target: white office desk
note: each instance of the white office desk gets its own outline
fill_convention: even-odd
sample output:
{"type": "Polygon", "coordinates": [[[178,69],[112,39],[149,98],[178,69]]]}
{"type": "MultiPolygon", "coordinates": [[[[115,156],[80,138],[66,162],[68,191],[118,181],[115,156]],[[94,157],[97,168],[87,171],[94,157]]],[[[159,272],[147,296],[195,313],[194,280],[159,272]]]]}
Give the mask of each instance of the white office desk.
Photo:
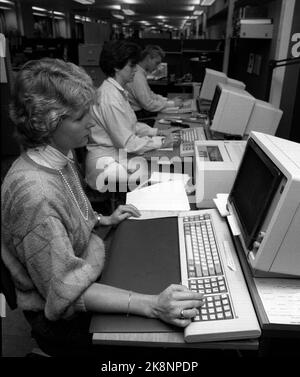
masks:
{"type": "Polygon", "coordinates": [[[250,339],[251,340],[230,341],[202,343],[186,343],[184,340],[182,331],[175,333],[141,333],[143,332],[135,333],[98,333],[94,329],[93,336],[93,345],[107,345],[153,347],[186,348],[184,349],[195,348],[200,349],[233,350],[257,350],[259,345],[258,340],[250,339]]]}
{"type": "MultiPolygon", "coordinates": [[[[117,323],[113,314],[111,318],[107,315],[95,314],[92,319],[90,328],[90,332],[93,333],[93,345],[100,345],[128,346],[149,347],[162,347],[182,349],[201,349],[224,350],[257,350],[260,342],[256,339],[237,340],[213,342],[191,343],[186,343],[183,334],[183,329],[174,327],[171,329],[163,324],[154,327],[150,324],[146,323],[147,319],[143,319],[143,326],[140,322],[137,326],[131,324],[136,320],[135,316],[126,317],[126,313],[123,317],[117,314],[117,323]]],[[[148,266],[147,258],[143,256],[143,252],[142,247],[137,247],[139,258],[148,266]]],[[[168,269],[164,270],[169,272],[165,274],[166,279],[173,281],[174,277],[173,266],[171,271],[168,265],[168,269]]],[[[163,267],[167,261],[168,258],[165,256],[161,261],[163,267]]],[[[160,270],[159,267],[152,277],[155,280],[160,270]]],[[[136,276],[144,276],[141,269],[136,276]]],[[[122,259],[126,254],[126,250],[120,254],[122,259]]],[[[174,269],[178,269],[177,264],[175,260],[174,265],[174,269]]],[[[156,215],[164,215],[161,211],[156,215]]],[[[171,250],[176,250],[175,248],[171,247],[171,250]]],[[[155,257],[158,258],[158,253],[155,257]]],[[[140,240],[137,242],[144,242],[140,240]]]]}

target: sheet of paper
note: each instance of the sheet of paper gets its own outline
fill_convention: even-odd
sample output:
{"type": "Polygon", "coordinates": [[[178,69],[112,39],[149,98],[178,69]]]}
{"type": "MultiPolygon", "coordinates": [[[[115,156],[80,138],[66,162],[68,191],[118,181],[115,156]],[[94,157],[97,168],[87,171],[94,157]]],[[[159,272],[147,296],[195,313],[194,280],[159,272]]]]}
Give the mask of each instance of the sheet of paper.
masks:
{"type": "Polygon", "coordinates": [[[219,212],[222,217],[226,217],[226,216],[230,215],[229,210],[228,212],[227,206],[228,198],[229,194],[217,194],[217,198],[214,198],[213,200],[219,212]]]}
{"type": "Polygon", "coordinates": [[[129,218],[130,221],[130,219],[135,220],[140,220],[153,219],[171,217],[177,216],[179,215],[181,211],[139,211],[141,212],[141,216],[137,218],[132,218],[134,217],[129,218]]]}
{"type": "Polygon", "coordinates": [[[126,198],[126,204],[132,204],[137,207],[141,211],[183,211],[190,210],[190,207],[187,195],[185,189],[183,181],[179,180],[170,181],[159,183],[130,192],[127,193],[126,198]]]}
{"type": "Polygon", "coordinates": [[[300,279],[263,278],[254,278],[255,283],[269,321],[271,323],[298,325],[300,325],[300,279]]]}
{"type": "Polygon", "coordinates": [[[163,151],[173,151],[173,145],[172,147],[163,148],[159,148],[156,150],[163,151]]]}
{"type": "Polygon", "coordinates": [[[153,183],[166,182],[172,180],[179,180],[183,181],[184,185],[186,185],[190,178],[191,177],[187,174],[174,173],[162,172],[154,172],[151,174],[150,181],[153,185],[153,183]]]}
{"type": "Polygon", "coordinates": [[[177,112],[179,109],[179,107],[168,107],[164,109],[160,112],[164,113],[168,113],[177,112]]]}

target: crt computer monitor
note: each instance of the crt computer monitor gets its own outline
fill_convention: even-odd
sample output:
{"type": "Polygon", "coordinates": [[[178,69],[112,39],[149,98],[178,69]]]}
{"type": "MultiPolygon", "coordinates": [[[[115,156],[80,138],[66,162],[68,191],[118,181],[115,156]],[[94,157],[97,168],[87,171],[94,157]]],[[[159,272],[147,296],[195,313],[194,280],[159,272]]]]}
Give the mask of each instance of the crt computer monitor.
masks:
{"type": "Polygon", "coordinates": [[[230,211],[234,216],[240,229],[240,240],[251,267],[255,276],[286,276],[291,277],[300,276],[300,231],[300,144],[263,133],[252,132],[247,142],[246,148],[230,193],[228,201],[230,211]]]}
{"type": "Polygon", "coordinates": [[[210,131],[214,132],[218,132],[223,134],[243,136],[250,116],[255,102],[255,98],[245,90],[225,84],[219,83],[216,88],[215,93],[208,112],[210,123],[210,131]]]}
{"type": "Polygon", "coordinates": [[[234,87],[245,90],[246,86],[244,82],[228,77],[227,76],[224,72],[218,71],[212,69],[206,68],[205,70],[205,74],[204,78],[199,95],[200,100],[208,101],[212,101],[215,91],[216,88],[219,83],[227,84],[234,87]]]}
{"type": "Polygon", "coordinates": [[[152,71],[150,75],[147,76],[149,76],[155,80],[155,79],[157,80],[163,78],[167,78],[168,76],[168,63],[164,62],[161,62],[158,66],[154,71],[152,71]]]}
{"type": "Polygon", "coordinates": [[[276,132],[283,113],[280,109],[275,107],[270,103],[260,100],[256,99],[255,103],[246,127],[245,134],[248,135],[253,131],[263,132],[274,136],[276,132]]]}
{"type": "Polygon", "coordinates": [[[204,100],[211,101],[213,98],[216,87],[219,83],[227,83],[227,77],[225,73],[211,69],[207,68],[205,70],[205,74],[203,82],[201,87],[200,94],[199,93],[200,100],[204,100]]]}

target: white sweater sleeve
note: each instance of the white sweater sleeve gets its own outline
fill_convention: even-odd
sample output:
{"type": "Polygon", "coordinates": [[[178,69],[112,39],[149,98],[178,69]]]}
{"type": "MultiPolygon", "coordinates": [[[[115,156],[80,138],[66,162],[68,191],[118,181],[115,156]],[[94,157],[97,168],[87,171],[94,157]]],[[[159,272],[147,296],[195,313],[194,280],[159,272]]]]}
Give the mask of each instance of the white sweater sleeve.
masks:
{"type": "Polygon", "coordinates": [[[22,244],[24,252],[24,257],[27,269],[38,291],[45,301],[45,315],[50,320],[55,320],[72,315],[76,311],[84,311],[85,309],[82,296],[86,289],[97,280],[104,264],[104,247],[103,243],[98,236],[92,233],[86,252],[85,258],[80,258],[75,256],[74,251],[65,227],[60,220],[55,217],[48,217],[42,224],[35,228],[24,237],[22,244]]]}
{"type": "MultiPolygon", "coordinates": [[[[107,106],[103,106],[101,110],[104,121],[104,126],[111,139],[114,146],[119,149],[124,149],[129,153],[142,154],[147,151],[154,149],[160,148],[162,144],[161,139],[148,136],[139,136],[135,133],[136,129],[135,130],[136,125],[132,125],[130,119],[126,113],[126,110],[112,104],[113,105],[107,106]]],[[[153,130],[148,133],[152,136],[158,132],[153,130]]],[[[141,129],[145,130],[144,125],[141,129]]],[[[138,126],[138,127],[140,131],[140,127],[138,126]]],[[[150,128],[149,126],[145,125],[150,128]]]]}

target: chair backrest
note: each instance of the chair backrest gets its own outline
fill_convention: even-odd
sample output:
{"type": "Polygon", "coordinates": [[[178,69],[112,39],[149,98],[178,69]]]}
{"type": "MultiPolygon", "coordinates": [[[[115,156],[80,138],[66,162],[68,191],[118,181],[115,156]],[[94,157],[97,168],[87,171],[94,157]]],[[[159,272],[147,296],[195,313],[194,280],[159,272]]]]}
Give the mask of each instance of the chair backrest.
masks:
{"type": "Polygon", "coordinates": [[[11,310],[13,310],[17,308],[17,303],[15,287],[11,275],[9,271],[5,265],[2,259],[2,251],[5,247],[1,241],[1,256],[0,260],[1,276],[1,291],[4,295],[9,306],[11,310]]]}

